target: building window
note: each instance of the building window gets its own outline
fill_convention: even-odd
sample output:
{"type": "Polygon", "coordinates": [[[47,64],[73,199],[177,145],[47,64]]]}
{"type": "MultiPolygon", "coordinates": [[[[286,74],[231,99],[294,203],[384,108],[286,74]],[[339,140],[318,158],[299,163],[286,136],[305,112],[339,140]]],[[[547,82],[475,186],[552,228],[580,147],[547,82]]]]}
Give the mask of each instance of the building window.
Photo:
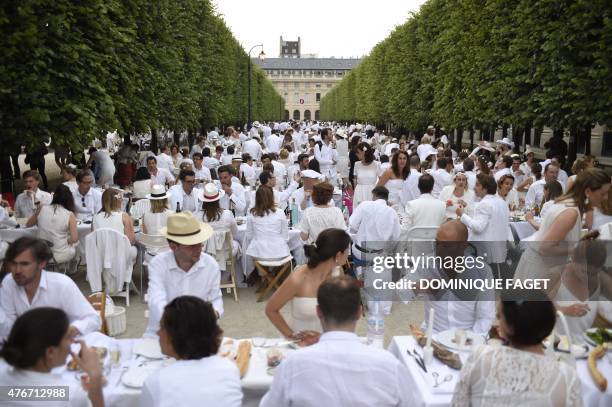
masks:
{"type": "Polygon", "coordinates": [[[299,84],[300,86],[299,82],[296,82],[295,81],[294,86],[296,89],[300,87],[299,84]]]}
{"type": "Polygon", "coordinates": [[[316,102],[320,102],[321,97],[321,93],[316,93],[316,102]]]}
{"type": "Polygon", "coordinates": [[[337,71],[337,75],[338,77],[342,77],[344,74],[344,72],[342,71],[337,71]]]}
{"type": "Polygon", "coordinates": [[[289,120],[289,112],[290,111],[286,110],[284,112],[284,120],[287,121],[289,120]]]}
{"type": "Polygon", "coordinates": [[[320,112],[321,111],[317,110],[315,112],[315,120],[318,121],[320,120],[320,112]]]}
{"type": "Polygon", "coordinates": [[[299,110],[294,110],[293,113],[293,120],[300,120],[300,114],[299,110]]]}
{"type": "Polygon", "coordinates": [[[315,76],[319,76],[319,77],[323,75],[322,71],[315,71],[315,76]]]}
{"type": "Polygon", "coordinates": [[[295,103],[298,103],[299,101],[299,95],[298,93],[294,93],[295,101],[295,103]]]}
{"type": "Polygon", "coordinates": [[[304,115],[304,120],[311,120],[311,111],[309,110],[305,110],[304,115]]]}
{"type": "Polygon", "coordinates": [[[318,82],[315,86],[315,88],[321,88],[321,84],[319,83],[318,82]]]}

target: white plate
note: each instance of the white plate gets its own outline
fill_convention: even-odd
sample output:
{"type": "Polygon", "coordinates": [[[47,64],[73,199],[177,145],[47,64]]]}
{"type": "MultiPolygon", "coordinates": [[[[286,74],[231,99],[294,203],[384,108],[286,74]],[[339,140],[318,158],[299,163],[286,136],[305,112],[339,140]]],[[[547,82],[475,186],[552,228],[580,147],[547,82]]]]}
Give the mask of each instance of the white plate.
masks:
{"type": "Polygon", "coordinates": [[[140,366],[135,366],[127,370],[122,376],[121,381],[126,387],[135,388],[140,388],[143,386],[144,382],[150,375],[154,373],[165,364],[161,361],[153,361],[140,366]]]}
{"type": "MultiPolygon", "coordinates": [[[[586,341],[589,344],[593,346],[598,346],[598,344],[593,341],[590,337],[585,334],[597,331],[597,328],[589,328],[583,333],[583,337],[586,341]]],[[[607,329],[608,332],[612,334],[612,329],[607,329]]]]}
{"type": "Polygon", "coordinates": [[[449,349],[461,351],[472,351],[476,346],[485,344],[485,340],[483,336],[477,334],[469,331],[465,331],[466,338],[472,339],[472,344],[468,345],[460,346],[454,342],[455,333],[456,329],[448,329],[450,330],[443,331],[433,335],[433,339],[437,341],[441,344],[449,349]]]}
{"type": "MultiPolygon", "coordinates": [[[[589,348],[585,343],[573,343],[572,348],[575,358],[580,359],[588,358],[589,348]]],[[[557,352],[569,354],[569,348],[568,343],[567,336],[563,335],[557,335],[559,342],[555,348],[555,352],[557,352]]],[[[550,345],[550,341],[551,337],[550,336],[542,342],[547,349],[550,345]]]]}
{"type": "Polygon", "coordinates": [[[149,359],[163,359],[165,356],[162,354],[159,342],[157,339],[141,339],[136,341],[133,350],[134,354],[143,356],[149,359]]]}

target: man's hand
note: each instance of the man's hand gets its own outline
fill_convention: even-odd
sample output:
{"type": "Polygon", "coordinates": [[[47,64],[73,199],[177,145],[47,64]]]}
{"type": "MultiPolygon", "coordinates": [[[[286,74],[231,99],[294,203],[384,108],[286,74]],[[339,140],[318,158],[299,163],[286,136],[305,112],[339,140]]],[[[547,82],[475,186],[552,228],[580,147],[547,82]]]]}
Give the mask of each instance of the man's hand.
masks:
{"type": "Polygon", "coordinates": [[[461,217],[464,213],[464,208],[461,206],[460,206],[456,209],[456,213],[458,217],[461,217]]]}
{"type": "Polygon", "coordinates": [[[301,181],[301,177],[299,173],[299,171],[296,171],[293,176],[293,180],[298,183],[301,181]]]}
{"type": "Polygon", "coordinates": [[[228,196],[231,196],[232,192],[232,188],[231,185],[223,184],[222,183],[222,187],[225,192],[228,196]]]}
{"type": "Polygon", "coordinates": [[[74,340],[77,337],[81,335],[81,333],[78,328],[77,329],[74,325],[70,325],[68,329],[68,334],[70,338],[74,340]]]}

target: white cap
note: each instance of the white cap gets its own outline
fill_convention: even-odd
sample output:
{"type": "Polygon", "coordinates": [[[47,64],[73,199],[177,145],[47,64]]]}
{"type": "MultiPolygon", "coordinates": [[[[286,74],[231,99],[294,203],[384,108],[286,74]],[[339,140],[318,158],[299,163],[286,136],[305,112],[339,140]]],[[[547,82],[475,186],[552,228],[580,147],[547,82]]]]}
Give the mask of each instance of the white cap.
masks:
{"type": "Polygon", "coordinates": [[[316,171],[309,169],[305,170],[300,172],[302,177],[304,178],[319,179],[323,176],[322,175],[316,171]]]}

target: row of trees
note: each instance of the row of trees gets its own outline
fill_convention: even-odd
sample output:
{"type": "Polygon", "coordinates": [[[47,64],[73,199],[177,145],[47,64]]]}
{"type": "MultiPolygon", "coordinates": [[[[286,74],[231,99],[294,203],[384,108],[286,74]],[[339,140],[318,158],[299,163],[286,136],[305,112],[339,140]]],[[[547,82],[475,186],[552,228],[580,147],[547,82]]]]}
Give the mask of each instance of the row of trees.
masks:
{"type": "MultiPolygon", "coordinates": [[[[247,117],[247,71],[249,58],[208,0],[163,0],[149,1],[127,0],[90,0],[82,2],[67,0],[5,0],[0,7],[0,130],[1,138],[23,144],[35,144],[50,137],[59,145],[68,145],[77,150],[87,145],[94,137],[116,129],[124,135],[167,129],[178,131],[202,129],[219,124],[244,124],[247,117]]],[[[254,65],[252,75],[253,117],[259,120],[278,119],[284,108],[283,101],[260,69],[254,65]]]]}
{"type": "Polygon", "coordinates": [[[430,123],[450,129],[487,131],[512,125],[514,138],[520,143],[523,133],[528,137],[531,128],[550,127],[559,131],[571,131],[570,148],[580,134],[590,135],[590,129],[595,123],[612,124],[612,3],[608,0],[431,0],[375,47],[365,59],[321,100],[322,120],[356,120],[391,124],[420,132],[430,123]]]}

